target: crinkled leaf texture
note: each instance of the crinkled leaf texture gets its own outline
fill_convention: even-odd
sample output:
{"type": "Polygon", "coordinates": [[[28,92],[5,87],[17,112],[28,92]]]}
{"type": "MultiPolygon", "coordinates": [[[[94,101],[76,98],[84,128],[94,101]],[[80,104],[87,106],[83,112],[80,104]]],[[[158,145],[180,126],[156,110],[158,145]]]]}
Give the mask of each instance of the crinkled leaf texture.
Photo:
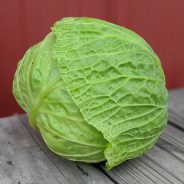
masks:
{"type": "Polygon", "coordinates": [[[19,64],[14,78],[13,89],[14,94],[18,102],[29,115],[29,119],[32,126],[39,129],[43,138],[51,150],[67,159],[91,163],[106,160],[107,169],[110,169],[126,160],[134,158],[141,155],[153,146],[166,125],[167,119],[167,107],[168,95],[165,86],[165,80],[161,65],[157,56],[151,48],[143,39],[133,32],[125,28],[101,20],[90,18],[65,18],[55,23],[50,34],[41,42],[29,49],[19,64]]]}

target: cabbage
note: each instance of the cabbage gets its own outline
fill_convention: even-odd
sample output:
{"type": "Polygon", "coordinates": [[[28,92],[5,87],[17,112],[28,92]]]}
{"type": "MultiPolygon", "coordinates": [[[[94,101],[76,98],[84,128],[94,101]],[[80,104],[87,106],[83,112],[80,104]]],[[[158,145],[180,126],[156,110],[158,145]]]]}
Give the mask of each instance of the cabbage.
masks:
{"type": "Polygon", "coordinates": [[[107,168],[110,169],[119,164],[127,160],[140,156],[154,145],[166,125],[167,119],[167,112],[168,94],[165,85],[165,79],[159,59],[150,46],[139,36],[135,33],[127,29],[108,22],[92,18],[65,18],[55,23],[52,29],[52,31],[40,42],[29,49],[18,65],[13,84],[13,92],[17,101],[24,110],[28,113],[30,125],[39,130],[44,140],[50,149],[57,154],[70,160],[92,163],[106,161],[107,168]]]}

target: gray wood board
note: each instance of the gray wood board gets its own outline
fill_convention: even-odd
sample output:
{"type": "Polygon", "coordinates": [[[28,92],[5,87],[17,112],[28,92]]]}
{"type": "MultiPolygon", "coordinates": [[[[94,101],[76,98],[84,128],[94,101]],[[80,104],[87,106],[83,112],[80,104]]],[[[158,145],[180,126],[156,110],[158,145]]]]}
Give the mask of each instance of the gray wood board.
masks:
{"type": "MultiPolygon", "coordinates": [[[[141,157],[124,163],[114,169],[110,171],[106,171],[104,164],[100,164],[99,168],[116,183],[128,183],[135,184],[133,183],[150,184],[156,183],[161,184],[167,184],[171,183],[178,184],[182,184],[184,181],[184,162],[183,164],[184,156],[184,136],[183,132],[172,126],[168,125],[165,131],[161,136],[156,146],[147,153],[141,157]]],[[[33,137],[36,142],[43,148],[48,156],[51,160],[58,168],[62,167],[63,170],[66,166],[61,164],[59,161],[60,159],[67,163],[66,165],[71,164],[70,162],[63,159],[54,155],[48,150],[40,137],[40,135],[36,133],[29,127],[26,116],[18,116],[21,120],[26,126],[28,130],[33,137]]],[[[91,171],[87,171],[86,167],[90,165],[85,165],[76,162],[76,164],[83,168],[84,172],[88,173],[91,171]]]]}
{"type": "Polygon", "coordinates": [[[110,171],[106,171],[104,164],[95,165],[85,164],[69,161],[62,158],[51,152],[44,143],[39,133],[31,129],[28,123],[27,117],[26,115],[16,116],[0,119],[0,184],[56,184],[60,183],[65,184],[101,184],[105,183],[110,184],[114,183],[119,184],[164,184],[180,184],[184,183],[184,131],[184,122],[183,124],[184,116],[183,114],[184,110],[184,89],[170,91],[169,114],[169,119],[171,123],[167,127],[154,147],[141,157],[128,161],[115,168],[110,171]]]}
{"type": "Polygon", "coordinates": [[[0,119],[0,184],[80,184],[106,184],[112,184],[113,182],[102,172],[94,166],[86,164],[81,164],[63,159],[49,151],[42,141],[39,137],[37,132],[35,132],[29,128],[26,116],[20,116],[20,118],[15,116],[13,117],[0,119]],[[22,123],[23,119],[26,120],[26,123],[22,123]],[[27,126],[23,125],[27,124],[27,126]]]}
{"type": "Polygon", "coordinates": [[[136,183],[145,184],[155,184],[153,183],[162,184],[167,184],[171,183],[175,184],[184,183],[184,132],[182,131],[184,127],[184,89],[180,89],[178,90],[174,90],[170,92],[169,97],[169,119],[171,126],[169,123],[165,130],[162,134],[157,143],[153,148],[144,155],[138,158],[128,161],[113,169],[109,172],[106,171],[104,165],[101,164],[101,168],[117,183],[138,184],[136,183]]]}
{"type": "Polygon", "coordinates": [[[168,125],[165,131],[160,138],[156,145],[144,155],[138,158],[128,161],[124,162],[124,163],[108,172],[105,169],[103,164],[101,164],[101,168],[117,183],[145,184],[180,184],[184,183],[184,133],[172,126],[168,125]]]}
{"type": "Polygon", "coordinates": [[[169,114],[169,119],[170,123],[171,123],[176,126],[183,130],[184,130],[184,88],[181,89],[173,90],[172,89],[169,93],[169,108],[168,106],[169,114]]]}

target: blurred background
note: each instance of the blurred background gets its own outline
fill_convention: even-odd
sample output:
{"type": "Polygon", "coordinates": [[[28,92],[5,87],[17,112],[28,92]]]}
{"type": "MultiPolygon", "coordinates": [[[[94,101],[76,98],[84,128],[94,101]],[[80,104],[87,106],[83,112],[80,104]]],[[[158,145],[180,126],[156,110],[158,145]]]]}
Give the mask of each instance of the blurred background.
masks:
{"type": "Polygon", "coordinates": [[[0,117],[6,116],[22,112],[18,106],[12,94],[12,82],[14,73],[18,62],[29,47],[41,40],[49,31],[54,22],[64,17],[81,16],[95,17],[106,20],[121,25],[125,26],[133,30],[142,36],[153,48],[160,58],[163,66],[167,81],[167,87],[168,89],[181,87],[184,86],[184,23],[184,0],[0,0],[0,43],[0,87],[0,117]]]}

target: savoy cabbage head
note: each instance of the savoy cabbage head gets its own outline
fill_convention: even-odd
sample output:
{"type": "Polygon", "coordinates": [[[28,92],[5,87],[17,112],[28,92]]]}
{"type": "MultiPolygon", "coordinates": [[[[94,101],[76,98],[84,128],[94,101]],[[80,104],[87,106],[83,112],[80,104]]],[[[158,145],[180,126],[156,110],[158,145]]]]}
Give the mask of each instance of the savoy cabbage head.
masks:
{"type": "Polygon", "coordinates": [[[165,86],[165,79],[159,59],[149,45],[139,36],[135,33],[127,29],[108,22],[92,18],[65,18],[55,23],[50,33],[40,42],[29,49],[18,65],[13,84],[13,92],[17,101],[20,105],[28,114],[30,123],[33,128],[39,129],[44,140],[50,149],[57,154],[71,160],[93,163],[102,161],[106,161],[107,168],[111,168],[127,160],[140,156],[154,145],[166,125],[167,119],[167,107],[168,95],[165,86]]]}

